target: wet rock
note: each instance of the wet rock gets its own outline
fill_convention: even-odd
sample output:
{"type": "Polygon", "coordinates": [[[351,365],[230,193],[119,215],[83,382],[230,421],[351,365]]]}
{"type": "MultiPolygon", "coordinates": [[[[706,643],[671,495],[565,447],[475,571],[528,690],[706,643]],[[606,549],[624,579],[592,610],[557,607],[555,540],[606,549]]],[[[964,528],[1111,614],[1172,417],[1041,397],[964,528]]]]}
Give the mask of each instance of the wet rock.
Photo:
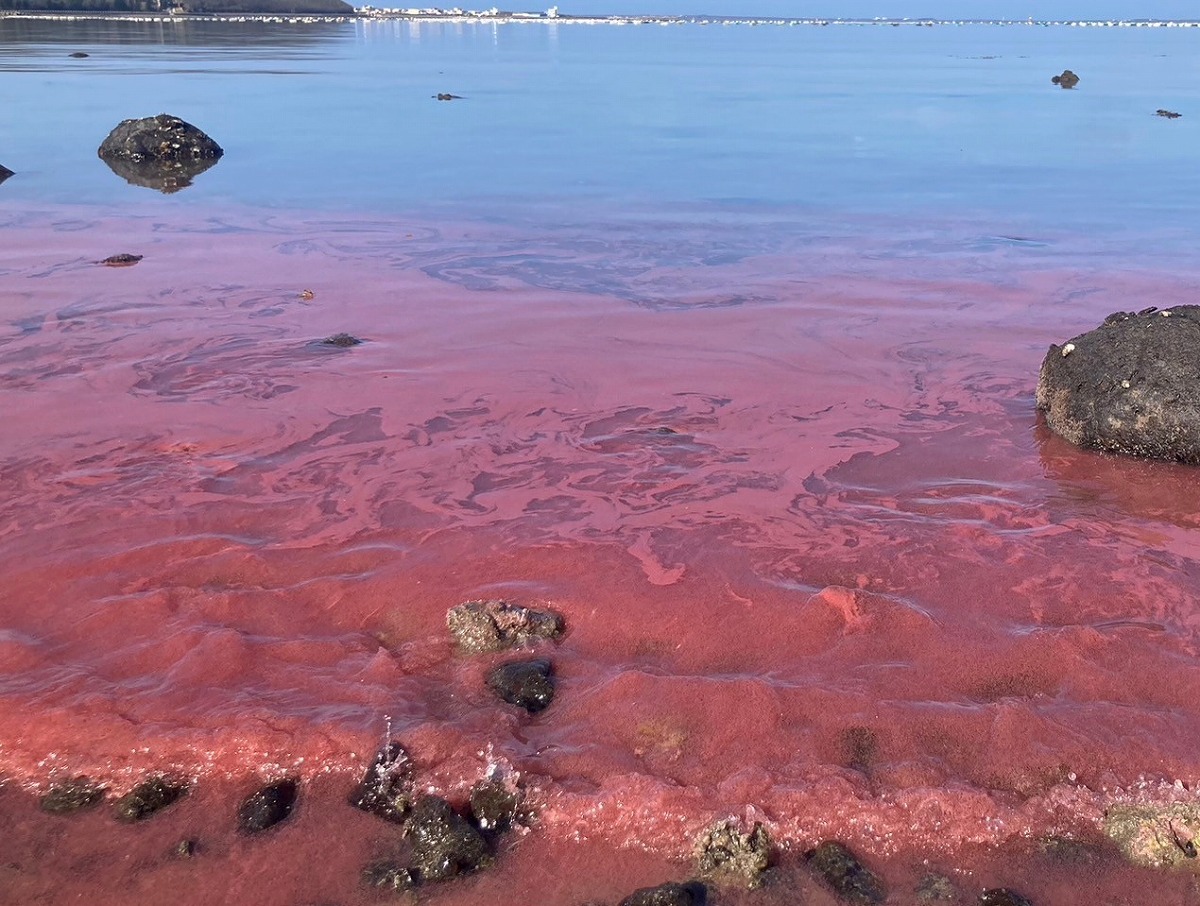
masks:
{"type": "Polygon", "coordinates": [[[1109,808],[1105,815],[1103,829],[1129,860],[1137,864],[1156,868],[1195,864],[1198,854],[1197,838],[1200,834],[1200,805],[1180,803],[1161,806],[1145,805],[1116,805],[1109,808]]]}
{"type": "Polygon", "coordinates": [[[876,759],[878,748],[878,741],[875,733],[870,728],[859,726],[849,728],[842,733],[841,740],[846,767],[865,773],[869,773],[876,759]]]}
{"type": "Polygon", "coordinates": [[[1067,69],[1060,74],[1051,78],[1052,83],[1056,84],[1065,89],[1070,89],[1075,87],[1079,83],[1079,78],[1072,70],[1067,69]]]}
{"type": "Polygon", "coordinates": [[[1149,307],[1137,313],[1119,312],[1109,316],[1102,325],[1060,346],[1052,344],[1040,369],[1036,399],[1051,430],[1075,445],[1110,452],[1200,465],[1200,358],[1195,352],[1200,346],[1200,305],[1183,305],[1161,311],[1149,307]]]}
{"type": "Polygon", "coordinates": [[[325,338],[320,341],[321,345],[339,348],[348,348],[360,345],[365,341],[347,333],[338,333],[325,338]]]}
{"type": "Polygon", "coordinates": [[[491,860],[487,843],[476,828],[455,812],[445,800],[434,796],[426,796],[417,801],[412,808],[404,832],[413,845],[411,872],[418,883],[440,882],[480,869],[491,860]]]}
{"type": "Polygon", "coordinates": [[[542,658],[507,663],[499,666],[490,672],[487,679],[488,686],[504,701],[522,708],[530,713],[537,713],[547,708],[553,700],[555,689],[552,663],[547,659],[542,658]]]}
{"type": "Polygon", "coordinates": [[[199,850],[199,841],[192,839],[183,839],[176,844],[172,851],[173,855],[177,858],[182,859],[189,859],[195,856],[199,850]]]}
{"type": "Polygon", "coordinates": [[[439,93],[433,96],[439,101],[448,101],[462,99],[462,96],[460,96],[448,93],[439,93]]]}
{"type": "Polygon", "coordinates": [[[954,884],[948,877],[938,874],[932,874],[924,877],[918,884],[915,892],[917,901],[921,903],[935,903],[956,902],[958,898],[958,891],[954,884]]]}
{"type": "Polygon", "coordinates": [[[295,779],[287,778],[268,785],[256,791],[243,801],[238,810],[237,820],[238,830],[244,834],[257,834],[272,828],[287,819],[293,811],[298,795],[298,783],[295,779]]]}
{"type": "Polygon", "coordinates": [[[106,794],[106,789],[85,776],[79,776],[66,781],[53,784],[41,798],[40,806],[43,811],[53,814],[68,814],[93,808],[102,802],[106,794]]]}
{"type": "Polygon", "coordinates": [[[77,51],[69,54],[69,58],[85,58],[89,57],[89,54],[85,52],[81,52],[77,51]]]}
{"type": "Polygon", "coordinates": [[[409,890],[418,885],[411,870],[405,867],[390,863],[377,863],[368,866],[363,872],[363,882],[368,886],[376,889],[397,892],[409,890]]]}
{"type": "Polygon", "coordinates": [[[98,155],[116,173],[130,183],[168,193],[174,192],[191,185],[194,178],[215,164],[224,152],[218,144],[195,126],[167,113],[151,117],[124,120],[113,129],[98,148],[98,155]]]}
{"type": "Polygon", "coordinates": [[[476,826],[483,831],[491,833],[502,833],[508,831],[519,816],[524,794],[513,783],[497,777],[482,780],[475,784],[471,791],[470,798],[471,814],[476,826]]]}
{"type": "Polygon", "coordinates": [[[979,906],[1033,906],[1032,902],[1025,897],[1007,888],[986,889],[981,895],[979,901],[979,906]]]}
{"type": "Polygon", "coordinates": [[[684,884],[670,883],[652,887],[638,889],[621,901],[620,906],[704,906],[707,902],[707,888],[703,883],[693,881],[684,884]]]}
{"type": "Polygon", "coordinates": [[[1172,119],[1179,118],[1183,115],[1179,113],[1161,108],[1156,110],[1156,115],[1160,117],[1172,119]]]}
{"type": "Polygon", "coordinates": [[[716,823],[702,834],[696,844],[696,859],[698,873],[704,876],[730,880],[752,888],[758,886],[770,862],[773,847],[769,832],[757,821],[749,832],[743,832],[735,820],[727,819],[716,823]]]}
{"type": "Polygon", "coordinates": [[[146,779],[115,803],[115,817],[119,820],[129,822],[139,821],[148,818],[182,798],[188,791],[188,784],[166,777],[157,776],[146,779]]]}
{"type": "Polygon", "coordinates": [[[409,754],[399,743],[393,742],[380,751],[360,782],[351,793],[348,799],[350,805],[390,821],[402,823],[412,803],[415,771],[409,754]]]}
{"type": "Polygon", "coordinates": [[[466,602],[451,609],[447,615],[447,624],[458,645],[464,650],[471,653],[492,652],[530,645],[540,641],[557,639],[563,632],[562,618],[557,613],[534,610],[500,600],[466,602]]]}
{"type": "Polygon", "coordinates": [[[122,253],[107,257],[99,262],[99,264],[110,267],[128,267],[137,264],[145,256],[126,253],[122,253]]]}
{"type": "Polygon", "coordinates": [[[10,177],[15,173],[2,165],[0,165],[0,183],[2,183],[10,177]]]}
{"type": "Polygon", "coordinates": [[[810,866],[837,894],[848,902],[865,906],[882,903],[886,900],[886,892],[882,881],[872,872],[843,844],[833,841],[826,841],[806,855],[810,866]]]}

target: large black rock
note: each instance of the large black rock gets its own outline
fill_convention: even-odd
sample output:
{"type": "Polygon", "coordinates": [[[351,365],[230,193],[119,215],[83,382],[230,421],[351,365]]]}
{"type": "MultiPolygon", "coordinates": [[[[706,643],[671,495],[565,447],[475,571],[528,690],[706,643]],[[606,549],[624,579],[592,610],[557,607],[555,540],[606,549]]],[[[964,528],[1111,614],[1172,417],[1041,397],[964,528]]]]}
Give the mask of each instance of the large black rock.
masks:
{"type": "Polygon", "coordinates": [[[2,183],[15,173],[2,165],[0,165],[0,183],[2,183]]]}
{"type": "Polygon", "coordinates": [[[98,154],[116,174],[133,184],[171,193],[191,185],[193,178],[213,166],[224,153],[222,148],[203,131],[179,118],[168,114],[160,114],[153,117],[124,120],[113,129],[100,145],[98,154]]]}
{"type": "Polygon", "coordinates": [[[1076,445],[1103,451],[1200,465],[1200,305],[1185,305],[1163,310],[1147,309],[1137,313],[1119,312],[1109,316],[1102,325],[1062,345],[1051,345],[1041,367],[1035,400],[1052,431],[1076,445]]]}

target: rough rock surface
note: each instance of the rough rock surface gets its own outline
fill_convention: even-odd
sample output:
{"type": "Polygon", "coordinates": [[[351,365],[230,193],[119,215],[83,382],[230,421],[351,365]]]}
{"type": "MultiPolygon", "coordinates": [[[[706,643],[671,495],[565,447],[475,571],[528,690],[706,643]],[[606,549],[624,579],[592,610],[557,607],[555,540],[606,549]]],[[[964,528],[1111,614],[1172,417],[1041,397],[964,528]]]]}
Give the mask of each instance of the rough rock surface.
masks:
{"type": "Polygon", "coordinates": [[[471,815],[477,827],[484,832],[493,833],[502,833],[510,829],[512,825],[518,818],[523,800],[523,794],[513,781],[498,777],[478,781],[470,792],[471,815]]]}
{"type": "Polygon", "coordinates": [[[216,160],[224,154],[223,149],[203,131],[177,117],[165,113],[151,117],[124,120],[113,129],[100,145],[98,155],[105,160],[122,159],[133,161],[155,160],[166,161],[195,160],[216,160]]]}
{"type": "Polygon", "coordinates": [[[697,871],[703,876],[730,880],[751,887],[758,886],[770,862],[772,851],[772,843],[769,833],[760,823],[755,823],[750,832],[743,832],[735,820],[727,819],[716,823],[703,833],[696,843],[697,871]]]}
{"type": "Polygon", "coordinates": [[[1107,317],[1102,325],[1063,344],[1051,346],[1042,364],[1037,387],[1037,403],[1054,432],[1074,444],[1103,451],[1200,465],[1200,328],[1200,305],[1186,305],[1160,311],[1150,308],[1137,313],[1118,312],[1107,317]]]}
{"type": "Polygon", "coordinates": [[[298,782],[294,779],[285,779],[266,786],[256,791],[244,800],[239,807],[237,824],[239,831],[245,834],[256,834],[268,830],[285,820],[291,815],[298,796],[298,782]]]}
{"type": "Polygon", "coordinates": [[[455,812],[445,800],[434,796],[426,796],[416,802],[411,811],[404,832],[413,847],[411,873],[418,883],[444,881],[479,869],[491,860],[487,843],[476,828],[455,812]]]}
{"type": "Polygon", "coordinates": [[[870,906],[886,902],[886,892],[882,881],[872,872],[843,844],[833,841],[827,841],[808,853],[807,857],[811,868],[843,899],[859,906],[870,906]]]}
{"type": "Polygon", "coordinates": [[[1196,839],[1200,834],[1200,805],[1185,803],[1175,803],[1167,805],[1114,805],[1106,812],[1103,829],[1129,859],[1136,864],[1157,868],[1196,864],[1198,849],[1196,839]]]}
{"type": "Polygon", "coordinates": [[[530,645],[536,642],[557,639],[563,631],[562,619],[557,613],[534,610],[500,600],[466,602],[451,609],[447,615],[447,625],[459,646],[469,653],[493,652],[530,645]]]}
{"type": "Polygon", "coordinates": [[[415,770],[408,753],[398,742],[392,742],[379,752],[360,783],[355,787],[348,798],[349,803],[353,806],[393,822],[402,822],[412,804],[415,770]]]}
{"type": "Polygon", "coordinates": [[[146,819],[174,803],[184,796],[188,790],[187,784],[168,778],[159,776],[149,778],[135,786],[129,793],[117,800],[115,807],[115,815],[119,821],[133,822],[146,819]]]}
{"type": "Polygon", "coordinates": [[[979,906],[1033,906],[1032,902],[1025,897],[1007,888],[986,889],[981,895],[979,901],[979,906]]]}
{"type": "Polygon", "coordinates": [[[704,906],[707,902],[707,889],[704,884],[697,882],[690,882],[685,884],[669,883],[653,887],[638,889],[621,901],[620,906],[704,906]]]}
{"type": "Polygon", "coordinates": [[[43,811],[53,814],[68,814],[88,809],[97,806],[104,800],[106,789],[85,776],[79,776],[66,781],[53,784],[41,798],[40,806],[43,811]]]}

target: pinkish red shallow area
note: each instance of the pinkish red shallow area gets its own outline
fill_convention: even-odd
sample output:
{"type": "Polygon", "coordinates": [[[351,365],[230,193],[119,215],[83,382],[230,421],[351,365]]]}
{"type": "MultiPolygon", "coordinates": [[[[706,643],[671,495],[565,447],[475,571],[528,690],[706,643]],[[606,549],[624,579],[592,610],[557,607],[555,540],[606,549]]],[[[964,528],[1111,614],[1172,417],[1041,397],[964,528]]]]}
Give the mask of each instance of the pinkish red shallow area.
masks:
{"type": "Polygon", "coordinates": [[[1045,346],[1092,327],[1113,310],[1191,301],[1196,280],[1026,258],[1005,245],[968,255],[876,255],[870,238],[773,242],[726,257],[697,252],[722,242],[716,226],[641,224],[619,242],[580,227],[557,242],[496,225],[149,214],[113,219],[65,209],[13,217],[0,228],[0,577],[0,804],[12,828],[0,841],[0,902],[249,902],[290,904],[374,902],[357,873],[394,831],[344,805],[345,794],[389,732],[414,754],[423,784],[457,801],[494,765],[518,772],[538,813],[533,830],[509,840],[497,869],[422,895],[432,903],[617,901],[634,887],[687,876],[692,840],[716,817],[764,821],[783,848],[777,884],[720,902],[830,902],[797,862],[804,849],[828,837],[848,842],[884,871],[900,904],[930,867],[953,874],[965,895],[992,883],[1022,886],[1038,903],[1135,902],[1148,883],[1182,903],[1195,895],[1189,876],[1145,874],[1110,857],[1082,866],[1047,855],[1037,841],[1054,834],[1092,837],[1112,802],[1188,800],[1200,776],[1200,669],[1196,668],[1200,478],[1194,469],[1108,458],[1072,449],[1037,423],[1031,392],[1045,346]],[[560,679],[554,705],[532,717],[494,699],[483,677],[502,657],[457,654],[445,628],[446,609],[464,600],[497,597],[561,612],[569,631],[548,653],[560,679]],[[64,819],[39,814],[33,794],[55,779],[86,773],[120,791],[156,770],[196,778],[190,798],[139,827],[116,827],[105,811],[64,819]],[[239,795],[284,773],[303,778],[300,811],[263,841],[238,839],[229,823],[239,795]],[[315,342],[344,330],[367,341],[343,350],[315,342]],[[131,268],[94,263],[119,251],[145,255],[131,268]],[[204,843],[193,860],[169,856],[184,836],[204,843]]]}

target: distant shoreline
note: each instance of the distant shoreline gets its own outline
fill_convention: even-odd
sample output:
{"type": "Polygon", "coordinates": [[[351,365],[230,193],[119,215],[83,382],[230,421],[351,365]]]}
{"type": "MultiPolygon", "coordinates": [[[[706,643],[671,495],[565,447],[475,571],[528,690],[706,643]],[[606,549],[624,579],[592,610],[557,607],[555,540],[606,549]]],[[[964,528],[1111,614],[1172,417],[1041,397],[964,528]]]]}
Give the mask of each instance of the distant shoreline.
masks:
{"type": "Polygon", "coordinates": [[[357,21],[398,21],[488,24],[536,23],[555,25],[634,25],[803,26],[889,26],[893,27],[976,26],[1175,28],[1200,28],[1200,20],[1163,20],[1141,19],[1115,20],[964,19],[878,18],[867,19],[810,17],[802,18],[759,17],[629,15],[585,16],[528,12],[445,10],[379,9],[368,6],[346,13],[281,13],[277,12],[211,13],[129,12],[88,10],[66,11],[0,10],[0,18],[38,19],[55,21],[108,20],[163,23],[192,21],[290,23],[335,23],[357,21]]]}

